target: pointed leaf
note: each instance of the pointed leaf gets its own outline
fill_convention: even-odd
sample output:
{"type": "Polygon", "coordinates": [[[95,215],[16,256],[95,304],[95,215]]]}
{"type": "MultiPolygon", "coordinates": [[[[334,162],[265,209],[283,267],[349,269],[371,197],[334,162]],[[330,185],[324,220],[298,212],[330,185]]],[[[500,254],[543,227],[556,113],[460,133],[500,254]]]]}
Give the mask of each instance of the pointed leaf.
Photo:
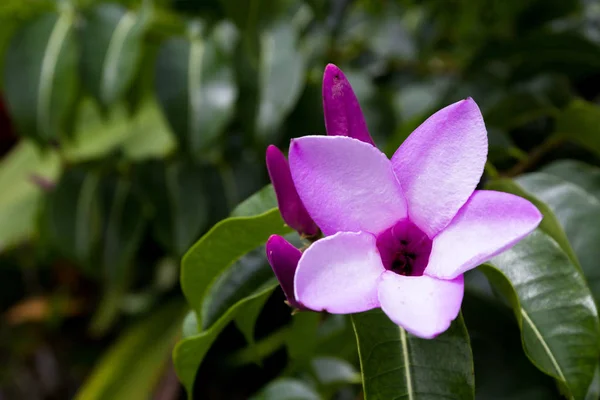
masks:
{"type": "Polygon", "coordinates": [[[209,292],[211,286],[220,274],[224,272],[232,263],[250,251],[265,243],[269,236],[273,234],[278,234],[282,235],[290,232],[289,228],[285,226],[278,209],[274,209],[253,217],[239,217],[229,218],[218,223],[197,242],[184,256],[182,262],[181,281],[182,289],[190,305],[196,312],[200,326],[204,326],[204,301],[209,292]]]}
{"type": "MultiPolygon", "coordinates": [[[[597,265],[600,258],[600,216],[600,200],[579,186],[555,176],[543,173],[533,173],[520,176],[517,181],[524,189],[531,193],[549,206],[563,228],[581,265],[583,271],[591,290],[597,301],[600,301],[600,270],[597,265]]],[[[584,175],[578,175],[578,179],[582,179],[584,175]]]]}
{"type": "Polygon", "coordinates": [[[177,337],[180,333],[180,325],[185,313],[185,307],[178,300],[165,305],[131,327],[122,334],[103,356],[75,396],[75,400],[140,400],[150,398],[163,372],[169,358],[169,353],[177,337]]]}
{"type": "Polygon", "coordinates": [[[85,86],[103,106],[107,107],[113,104],[124,95],[132,83],[138,69],[142,53],[142,38],[149,19],[149,10],[143,9],[137,13],[128,10],[118,4],[101,4],[94,8],[85,22],[81,37],[82,41],[82,62],[81,69],[85,86]]]}
{"type": "Polygon", "coordinates": [[[574,100],[557,118],[555,128],[558,134],[569,140],[573,140],[598,155],[600,155],[600,106],[581,100],[574,100]]]}
{"type": "Polygon", "coordinates": [[[474,399],[473,363],[468,334],[461,315],[454,321],[449,330],[432,340],[420,339],[408,333],[393,323],[379,308],[368,312],[356,314],[352,316],[360,356],[365,400],[406,399],[410,400],[429,399],[474,399]]]}
{"type": "Polygon", "coordinates": [[[215,27],[210,35],[204,38],[194,34],[189,38],[173,38],[163,44],[158,56],[155,82],[158,99],[172,128],[180,143],[180,149],[195,155],[205,153],[213,147],[217,138],[223,131],[233,115],[237,92],[232,65],[231,41],[235,41],[236,31],[230,24],[223,23],[215,27]]]}
{"type": "Polygon", "coordinates": [[[74,14],[68,10],[60,14],[46,14],[27,24],[14,35],[6,52],[4,71],[4,89],[9,110],[17,125],[20,134],[30,137],[41,143],[46,144],[50,141],[58,139],[65,128],[66,119],[71,115],[76,94],[77,82],[77,50],[73,30],[74,14]]]}
{"type": "Polygon", "coordinates": [[[521,328],[523,346],[529,358],[539,369],[558,380],[564,386],[569,398],[580,399],[584,397],[592,380],[600,352],[600,329],[597,310],[591,293],[580,270],[575,266],[556,241],[539,229],[509,250],[494,258],[491,262],[480,267],[497,290],[504,295],[511,305],[521,328]]]}
{"type": "Polygon", "coordinates": [[[264,140],[272,139],[285,118],[295,105],[301,95],[305,82],[305,64],[302,54],[298,51],[297,34],[293,25],[286,21],[276,24],[261,34],[260,39],[261,49],[259,67],[259,105],[256,126],[257,134],[264,140]]]}
{"type": "Polygon", "coordinates": [[[322,400],[322,397],[311,387],[304,382],[296,379],[288,378],[281,378],[270,383],[266,386],[256,395],[250,398],[250,400],[322,400]]]}
{"type": "MultiPolygon", "coordinates": [[[[214,341],[229,322],[230,322],[237,316],[246,312],[247,307],[254,308],[256,303],[263,304],[273,291],[278,284],[272,283],[257,289],[254,293],[237,302],[233,307],[229,308],[225,314],[207,330],[192,336],[188,336],[177,344],[173,352],[173,357],[176,371],[179,378],[187,391],[189,400],[193,398],[194,386],[197,371],[205,355],[214,341]]],[[[199,377],[200,382],[203,377],[199,377]]]]}
{"type": "Polygon", "coordinates": [[[600,201],[600,168],[592,166],[580,161],[572,160],[562,160],[553,163],[541,169],[540,172],[542,172],[559,177],[578,186],[596,198],[600,201]]]}

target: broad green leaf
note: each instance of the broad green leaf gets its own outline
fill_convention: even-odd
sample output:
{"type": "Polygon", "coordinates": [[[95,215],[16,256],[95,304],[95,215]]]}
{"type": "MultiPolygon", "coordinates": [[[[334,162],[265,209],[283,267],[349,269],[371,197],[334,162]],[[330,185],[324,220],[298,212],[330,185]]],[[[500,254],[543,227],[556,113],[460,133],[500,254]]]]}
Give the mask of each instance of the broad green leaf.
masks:
{"type": "Polygon", "coordinates": [[[12,246],[32,236],[36,231],[35,223],[43,193],[41,189],[35,185],[32,178],[36,177],[53,182],[59,174],[60,166],[58,157],[54,152],[41,153],[30,141],[22,140],[15,148],[0,161],[0,207],[0,251],[12,246]]]}
{"type": "Polygon", "coordinates": [[[75,125],[73,139],[64,144],[63,155],[71,162],[81,162],[105,157],[116,150],[121,150],[128,159],[137,160],[152,158],[161,158],[171,153],[175,145],[174,139],[155,101],[146,100],[132,118],[123,104],[114,105],[106,114],[102,115],[96,104],[87,98],[80,106],[75,125]]]}
{"type": "Polygon", "coordinates": [[[257,215],[265,212],[278,206],[273,186],[269,184],[242,202],[232,211],[231,216],[234,217],[240,217],[257,215]]]}
{"type": "Polygon", "coordinates": [[[567,108],[558,115],[555,128],[557,134],[562,136],[567,139],[574,141],[580,144],[597,155],[600,155],[600,106],[581,100],[574,100],[567,108]]]}
{"type": "Polygon", "coordinates": [[[128,271],[141,241],[146,219],[140,197],[132,188],[131,183],[123,178],[119,178],[114,182],[108,182],[103,194],[105,198],[105,215],[101,254],[100,258],[102,267],[109,282],[122,281],[128,275],[128,271]]]}
{"type": "MultiPolygon", "coordinates": [[[[242,299],[250,295],[257,287],[275,282],[273,273],[267,261],[264,246],[260,246],[242,257],[220,275],[210,288],[203,305],[203,313],[202,330],[207,329],[231,307],[242,299]]],[[[263,305],[256,300],[251,307],[247,307],[246,312],[236,317],[234,321],[249,343],[254,343],[254,325],[263,305]]]]}
{"type": "Polygon", "coordinates": [[[305,63],[302,55],[298,49],[297,40],[297,33],[292,25],[287,22],[279,22],[260,34],[259,87],[259,104],[256,122],[256,132],[262,139],[267,141],[273,138],[284,119],[298,101],[305,83],[305,63]]]}
{"type": "Polygon", "coordinates": [[[600,168],[592,166],[582,162],[574,160],[561,160],[544,167],[539,171],[561,178],[578,186],[595,197],[600,201],[600,168]]]}
{"type": "MultiPolygon", "coordinates": [[[[475,390],[477,399],[545,400],[559,400],[561,397],[553,379],[539,371],[529,360],[523,352],[519,328],[510,310],[496,298],[483,295],[472,291],[467,287],[461,309],[469,332],[474,361],[476,384],[475,390]]],[[[476,269],[473,273],[480,274],[482,279],[487,283],[485,276],[476,269]]]]}
{"type": "Polygon", "coordinates": [[[104,293],[103,298],[92,320],[91,331],[93,335],[102,335],[107,331],[118,316],[123,298],[127,291],[133,278],[134,265],[134,257],[140,245],[146,222],[143,206],[138,194],[133,191],[131,183],[122,178],[117,178],[116,181],[110,181],[104,182],[101,195],[104,215],[103,233],[100,246],[99,263],[104,279],[104,293]]]}
{"type": "Polygon", "coordinates": [[[73,168],[65,171],[54,189],[47,197],[44,213],[44,231],[48,239],[64,255],[79,263],[89,272],[97,274],[97,270],[91,267],[94,250],[101,238],[102,222],[102,210],[99,202],[100,176],[94,172],[87,172],[78,168],[73,168]]]}
{"type": "Polygon", "coordinates": [[[486,189],[495,190],[514,194],[530,201],[534,204],[543,215],[543,220],[538,227],[550,236],[559,244],[562,249],[569,257],[574,265],[580,267],[579,261],[559,221],[549,206],[535,196],[534,193],[530,193],[515,181],[510,179],[498,179],[490,182],[486,185],[486,189]]]}
{"type": "Polygon", "coordinates": [[[324,386],[332,386],[334,387],[345,384],[357,384],[361,383],[361,374],[355,369],[353,365],[344,360],[335,357],[323,356],[314,358],[311,362],[312,369],[320,384],[324,386]]]}
{"type": "Polygon", "coordinates": [[[523,346],[529,358],[539,369],[560,381],[569,398],[580,399],[584,397],[592,380],[600,352],[600,330],[597,310],[591,293],[580,270],[575,266],[556,241],[539,229],[511,248],[480,267],[497,290],[509,301],[521,329],[523,346]]]}
{"type": "Polygon", "coordinates": [[[205,315],[203,314],[204,300],[214,282],[229,266],[243,255],[265,243],[269,236],[273,234],[287,234],[291,230],[285,226],[278,209],[273,209],[262,214],[252,217],[239,217],[229,218],[218,223],[195,244],[185,255],[182,260],[181,283],[182,289],[192,309],[196,312],[200,326],[204,326],[205,315]]]}
{"type": "Polygon", "coordinates": [[[131,84],[137,72],[142,52],[142,39],[149,17],[149,9],[143,8],[140,12],[136,13],[116,4],[101,4],[92,9],[84,24],[81,36],[82,46],[81,70],[84,84],[99,102],[105,107],[112,105],[122,97],[131,84]]]}
{"type": "Polygon", "coordinates": [[[300,367],[304,367],[315,355],[318,343],[318,329],[321,316],[319,313],[309,312],[300,312],[293,315],[289,334],[287,336],[285,343],[290,360],[300,367]]]}
{"type": "Polygon", "coordinates": [[[174,162],[167,164],[156,162],[144,164],[140,169],[140,185],[154,208],[153,228],[156,238],[175,255],[180,256],[197,240],[208,223],[209,209],[206,186],[204,181],[206,176],[204,168],[189,162],[174,162]]]}
{"type": "Polygon", "coordinates": [[[461,315],[456,319],[448,330],[435,339],[428,340],[415,337],[393,323],[380,309],[352,315],[360,357],[365,400],[407,399],[411,400],[428,399],[474,399],[473,363],[468,334],[461,315]]]}
{"type": "Polygon", "coordinates": [[[194,384],[196,373],[205,355],[214,341],[229,322],[230,322],[237,316],[244,313],[249,308],[254,308],[256,303],[263,304],[278,284],[273,283],[266,286],[259,288],[251,295],[239,301],[233,306],[215,323],[207,330],[192,336],[188,336],[177,344],[173,352],[174,365],[178,376],[188,393],[188,398],[192,399],[194,384]]]}
{"type": "Polygon", "coordinates": [[[140,400],[150,398],[168,363],[169,353],[176,339],[180,334],[180,326],[184,316],[186,308],[178,301],[172,301],[155,311],[150,315],[137,323],[123,333],[98,362],[96,366],[75,396],[75,400],[140,400]]]}
{"type": "Polygon", "coordinates": [[[266,386],[256,395],[250,398],[250,400],[322,400],[321,396],[311,387],[304,382],[296,379],[288,378],[281,378],[270,383],[266,386]]]}
{"type": "MultiPolygon", "coordinates": [[[[600,301],[600,269],[597,264],[600,259],[600,229],[600,200],[580,187],[559,177],[543,173],[533,173],[521,176],[517,180],[518,184],[549,206],[561,225],[578,259],[591,290],[597,301],[600,301]]],[[[585,175],[578,175],[577,179],[583,179],[585,175]]]]}
{"type": "Polygon", "coordinates": [[[21,135],[33,138],[38,142],[44,144],[57,139],[64,132],[66,120],[71,115],[77,89],[77,50],[73,31],[74,13],[69,9],[59,14],[45,14],[26,25],[13,36],[5,57],[4,74],[4,89],[10,112],[16,123],[21,135]]]}
{"type": "Polygon", "coordinates": [[[163,44],[158,56],[155,82],[158,99],[173,130],[179,141],[181,150],[196,155],[205,153],[214,148],[216,140],[223,131],[233,115],[234,107],[237,94],[233,70],[231,46],[237,34],[231,24],[223,23],[214,28],[210,35],[202,38],[199,33],[191,34],[189,38],[173,38],[163,44]]]}

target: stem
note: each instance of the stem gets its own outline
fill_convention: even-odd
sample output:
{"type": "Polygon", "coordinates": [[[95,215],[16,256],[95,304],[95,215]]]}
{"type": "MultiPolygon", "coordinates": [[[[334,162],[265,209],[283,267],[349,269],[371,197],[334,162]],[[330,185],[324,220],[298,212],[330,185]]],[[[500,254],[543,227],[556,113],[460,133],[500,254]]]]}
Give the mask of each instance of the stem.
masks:
{"type": "Polygon", "coordinates": [[[562,136],[551,136],[539,146],[535,148],[529,153],[528,157],[524,159],[507,171],[504,175],[508,177],[515,177],[533,168],[547,153],[563,144],[567,140],[562,136]]]}

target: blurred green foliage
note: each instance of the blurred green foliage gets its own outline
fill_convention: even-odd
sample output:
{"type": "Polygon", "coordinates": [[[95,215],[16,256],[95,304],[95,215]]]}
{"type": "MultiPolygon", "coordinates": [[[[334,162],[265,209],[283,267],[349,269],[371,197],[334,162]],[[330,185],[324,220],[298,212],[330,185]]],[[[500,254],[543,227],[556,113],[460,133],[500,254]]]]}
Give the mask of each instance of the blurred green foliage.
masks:
{"type": "MultiPolygon", "coordinates": [[[[269,186],[236,208],[238,204],[268,183],[263,151],[270,142],[285,148],[291,137],[324,133],[320,93],[322,71],[328,62],[339,64],[351,81],[378,146],[390,155],[427,116],[446,104],[471,95],[481,107],[487,125],[490,145],[487,175],[490,187],[530,197],[546,215],[541,232],[530,240],[555,241],[560,247],[538,255],[549,269],[558,264],[581,269],[598,303],[597,247],[600,180],[600,6],[593,0],[374,1],[360,0],[158,0],[154,1],[4,0],[0,3],[0,305],[0,398],[81,399],[185,398],[174,373],[175,369],[194,399],[332,399],[354,399],[361,393],[357,349],[350,319],[342,316],[290,316],[260,247],[270,233],[286,233],[269,186]],[[182,260],[182,289],[178,283],[181,258],[192,245],[216,223],[231,214],[237,217],[219,224],[182,260]],[[194,310],[184,318],[183,292],[194,310]],[[573,162],[547,164],[562,158],[578,159],[573,162]],[[188,274],[204,283],[189,285],[188,274]],[[210,253],[216,244],[223,252],[210,253]]],[[[509,254],[497,264],[483,268],[498,293],[504,288],[510,308],[473,274],[463,310],[474,353],[477,398],[556,399],[563,388],[530,364],[561,380],[529,331],[521,331],[527,356],[522,352],[519,331],[523,323],[518,307],[531,307],[523,298],[537,287],[513,287],[509,254]],[[507,351],[496,356],[499,342],[507,351]]],[[[590,297],[582,275],[570,276],[577,295],[590,297]]],[[[578,399],[588,391],[576,378],[566,384],[578,399]]],[[[567,283],[559,278],[541,285],[550,292],[567,283]]],[[[586,325],[572,335],[584,337],[596,328],[588,320],[586,325]]],[[[527,311],[534,322],[550,324],[557,322],[527,311]]],[[[594,372],[592,358],[584,380],[594,372]]],[[[586,313],[571,316],[585,321],[586,313]]]]}

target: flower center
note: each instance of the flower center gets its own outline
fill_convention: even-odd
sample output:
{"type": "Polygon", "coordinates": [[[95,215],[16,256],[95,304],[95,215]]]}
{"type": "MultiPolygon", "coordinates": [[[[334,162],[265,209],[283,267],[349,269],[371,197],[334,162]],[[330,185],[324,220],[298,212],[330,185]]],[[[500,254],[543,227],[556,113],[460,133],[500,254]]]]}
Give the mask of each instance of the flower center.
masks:
{"type": "Polygon", "coordinates": [[[377,238],[377,246],[381,256],[384,267],[400,275],[411,276],[421,276],[427,265],[431,251],[432,243],[431,239],[409,220],[401,220],[393,226],[380,234],[377,238]]]}

